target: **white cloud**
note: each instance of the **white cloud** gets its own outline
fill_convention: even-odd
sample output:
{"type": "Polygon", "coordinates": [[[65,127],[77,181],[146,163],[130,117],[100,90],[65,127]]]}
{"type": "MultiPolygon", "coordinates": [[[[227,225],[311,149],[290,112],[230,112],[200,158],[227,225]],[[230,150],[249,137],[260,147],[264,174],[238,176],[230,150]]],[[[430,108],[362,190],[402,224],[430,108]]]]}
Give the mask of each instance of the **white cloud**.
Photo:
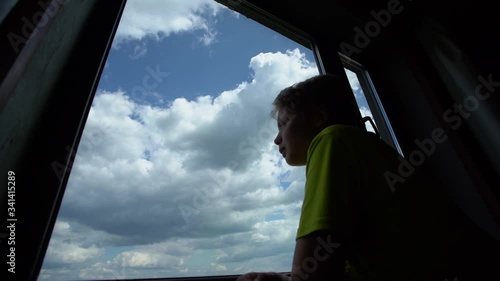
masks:
{"type": "Polygon", "coordinates": [[[119,25],[113,45],[118,46],[128,40],[140,40],[149,37],[159,40],[174,33],[197,31],[203,32],[199,38],[203,44],[208,45],[214,42],[217,33],[213,28],[213,23],[209,18],[215,16],[222,9],[227,9],[213,0],[128,0],[119,25]]]}
{"type": "MultiPolygon", "coordinates": [[[[356,99],[358,103],[359,109],[362,117],[368,116],[371,117],[372,121],[375,122],[371,111],[367,106],[361,105],[360,104],[366,103],[366,99],[363,92],[358,79],[356,73],[346,69],[346,74],[356,99]]],[[[373,127],[369,121],[365,122],[366,129],[371,132],[375,132],[375,131],[373,127]]]]}
{"type": "Polygon", "coordinates": [[[60,243],[56,242],[56,244],[51,245],[50,251],[47,256],[51,256],[52,262],[65,263],[71,263],[69,264],[77,263],[81,263],[97,258],[102,255],[103,249],[98,248],[94,246],[91,246],[87,248],[84,248],[76,244],[64,243],[60,243]]]}
{"type": "Polygon", "coordinates": [[[304,188],[304,169],[285,166],[273,142],[276,131],[275,121],[269,117],[270,106],[276,94],[283,88],[317,74],[317,67],[298,50],[291,50],[284,53],[259,53],[250,60],[249,65],[254,74],[251,81],[242,81],[233,89],[229,89],[216,96],[200,96],[194,100],[176,99],[164,107],[137,104],[123,91],[110,92],[99,90],[93,102],[54,233],[40,280],[73,279],[128,278],[213,275],[214,271],[234,274],[252,270],[289,270],[304,188]]]}
{"type": "Polygon", "coordinates": [[[276,133],[275,122],[269,116],[271,102],[280,89],[316,74],[316,67],[296,49],[283,53],[261,53],[252,58],[249,65],[254,73],[252,81],[243,81],[233,89],[229,89],[216,96],[201,96],[194,100],[177,98],[164,108],[137,104],[122,91],[110,92],[99,90],[93,102],[61,209],[58,226],[55,230],[47,257],[47,267],[41,276],[53,276],[59,270],[57,264],[64,260],[67,265],[86,264],[70,272],[61,274],[71,279],[70,273],[86,278],[111,278],[125,274],[127,278],[144,277],[144,270],[154,268],[154,272],[163,276],[204,275],[216,270],[228,273],[255,266],[284,268],[283,257],[291,254],[303,190],[303,168],[293,169],[281,163],[281,157],[272,141],[276,133]],[[112,254],[105,251],[104,245],[92,244],[95,238],[80,241],[66,238],[76,233],[78,238],[85,233],[96,233],[110,247],[127,247],[122,251],[112,254]],[[280,179],[286,176],[291,183],[287,188],[280,186],[280,179]],[[74,223],[81,225],[80,232],[70,231],[74,223]],[[197,264],[200,256],[204,256],[205,266],[197,264]]]}
{"type": "Polygon", "coordinates": [[[146,44],[147,43],[143,42],[139,44],[138,44],[134,47],[133,52],[130,56],[130,58],[135,59],[137,59],[146,55],[147,53],[147,49],[146,44]]]}
{"type": "Polygon", "coordinates": [[[358,79],[356,73],[346,69],[346,74],[356,99],[362,98],[362,96],[361,87],[358,79]]]}
{"type": "Polygon", "coordinates": [[[182,257],[171,256],[164,253],[157,253],[150,251],[141,252],[135,251],[129,251],[121,253],[115,258],[118,262],[121,267],[137,267],[141,268],[156,267],[162,267],[176,265],[182,265],[183,261],[182,257]]]}
{"type": "Polygon", "coordinates": [[[216,37],[218,33],[218,32],[210,30],[209,30],[198,39],[203,43],[203,45],[207,46],[213,44],[215,41],[216,43],[216,37]]]}
{"type": "MultiPolygon", "coordinates": [[[[304,168],[292,168],[285,164],[272,141],[276,133],[276,122],[269,118],[272,100],[282,88],[317,74],[317,66],[297,49],[282,53],[258,53],[248,62],[253,74],[251,81],[240,81],[236,87],[212,96],[201,96],[193,100],[177,98],[164,107],[138,104],[130,97],[131,93],[99,90],[93,102],[39,280],[108,279],[123,279],[155,277],[212,275],[216,272],[232,274],[255,270],[289,270],[304,188],[304,168]]],[[[214,44],[219,34],[213,27],[214,18],[222,7],[213,0],[128,0],[114,43],[116,47],[128,40],[135,45],[131,58],[139,58],[147,54],[147,46],[142,39],[147,38],[161,39],[175,33],[193,32],[204,45],[214,44]]]]}
{"type": "MultiPolygon", "coordinates": [[[[375,123],[375,120],[373,118],[372,111],[371,113],[370,109],[364,106],[361,106],[360,109],[361,116],[363,117],[367,116],[371,118],[374,123],[375,123]]],[[[375,132],[374,128],[373,127],[369,121],[365,122],[366,129],[371,132],[375,132]]]]}
{"type": "Polygon", "coordinates": [[[65,221],[58,220],[55,225],[52,238],[46,256],[46,262],[56,264],[78,264],[93,260],[98,258],[104,254],[104,250],[103,245],[110,242],[110,241],[120,239],[116,236],[110,235],[101,231],[93,230],[81,225],[75,224],[73,225],[65,221]]]}

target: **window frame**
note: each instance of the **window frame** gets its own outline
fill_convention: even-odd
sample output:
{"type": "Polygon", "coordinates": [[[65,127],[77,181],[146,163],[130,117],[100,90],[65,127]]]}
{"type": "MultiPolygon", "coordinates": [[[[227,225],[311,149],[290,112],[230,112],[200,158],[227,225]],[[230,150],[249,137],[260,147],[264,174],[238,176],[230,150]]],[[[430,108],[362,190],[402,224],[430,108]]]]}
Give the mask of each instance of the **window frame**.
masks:
{"type": "Polygon", "coordinates": [[[396,150],[400,155],[404,156],[404,155],[385,111],[382,103],[378,95],[372,80],[367,70],[364,66],[350,58],[340,53],[338,53],[345,68],[355,73],[360,84],[360,86],[366,99],[371,112],[379,134],[382,139],[396,150]]]}

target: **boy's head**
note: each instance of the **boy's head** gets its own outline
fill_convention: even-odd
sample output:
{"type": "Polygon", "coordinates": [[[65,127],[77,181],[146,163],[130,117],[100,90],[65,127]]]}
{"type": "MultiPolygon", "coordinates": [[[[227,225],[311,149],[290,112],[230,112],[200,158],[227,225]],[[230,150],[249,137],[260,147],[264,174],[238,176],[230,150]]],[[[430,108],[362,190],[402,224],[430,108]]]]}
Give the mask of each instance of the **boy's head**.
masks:
{"type": "Polygon", "coordinates": [[[360,127],[365,131],[365,126],[354,99],[350,88],[346,88],[346,84],[336,76],[331,74],[322,74],[310,78],[283,89],[274,100],[272,114],[277,119],[279,111],[285,108],[290,112],[303,116],[307,119],[311,119],[320,111],[324,116],[324,127],[336,124],[350,125],[360,127]]]}
{"type": "Polygon", "coordinates": [[[272,115],[277,119],[279,131],[277,136],[274,141],[279,147],[280,152],[286,160],[288,164],[295,166],[306,165],[307,151],[310,143],[315,136],[322,130],[330,125],[339,124],[356,126],[365,129],[361,116],[352,96],[352,91],[346,88],[345,84],[335,76],[328,74],[323,75],[318,75],[284,89],[280,92],[274,101],[272,115]]]}

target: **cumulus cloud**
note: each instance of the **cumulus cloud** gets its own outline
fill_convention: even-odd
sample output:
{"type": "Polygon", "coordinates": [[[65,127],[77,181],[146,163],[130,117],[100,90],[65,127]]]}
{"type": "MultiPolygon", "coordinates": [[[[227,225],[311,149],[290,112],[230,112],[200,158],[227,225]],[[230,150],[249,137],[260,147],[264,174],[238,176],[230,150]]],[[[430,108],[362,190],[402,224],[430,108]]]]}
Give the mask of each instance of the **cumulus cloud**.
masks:
{"type": "MultiPolygon", "coordinates": [[[[54,228],[54,234],[49,249],[48,247],[47,259],[49,263],[60,264],[69,264],[82,263],[99,257],[104,253],[103,249],[98,247],[94,244],[89,244],[88,239],[79,233],[75,232],[68,222],[58,221],[54,228]]],[[[97,243],[101,243],[104,241],[93,241],[97,243]]],[[[94,232],[93,235],[98,236],[100,235],[94,232]]]]}
{"type": "MultiPolygon", "coordinates": [[[[214,96],[200,96],[192,100],[181,98],[174,99],[165,106],[137,104],[127,92],[99,90],[93,102],[79,148],[40,279],[45,280],[69,279],[132,278],[212,275],[216,272],[235,274],[253,270],[289,270],[303,194],[305,172],[303,168],[292,168],[284,163],[272,141],[277,131],[275,121],[269,115],[271,102],[280,89],[317,74],[317,67],[296,49],[285,52],[260,53],[250,59],[249,66],[253,74],[252,78],[214,96]]],[[[365,114],[370,115],[369,110],[362,108],[365,114]]]]}
{"type": "MultiPolygon", "coordinates": [[[[317,67],[297,49],[284,52],[270,52],[257,54],[248,61],[252,77],[247,81],[239,81],[236,86],[212,96],[206,95],[193,99],[177,98],[161,105],[141,104],[130,97],[134,94],[119,90],[99,89],[93,101],[56,224],[39,280],[102,279],[119,279],[214,275],[214,273],[234,274],[255,270],[289,270],[304,188],[304,168],[290,168],[284,163],[273,142],[276,132],[276,122],[269,117],[272,101],[279,90],[317,74],[317,67]]],[[[136,1],[129,0],[115,39],[116,46],[126,41],[137,43],[131,58],[139,58],[147,54],[147,44],[139,40],[149,37],[159,40],[173,33],[196,31],[202,44],[207,45],[217,42],[217,33],[209,19],[218,13],[220,6],[213,0],[160,0],[136,1]]]]}
{"type": "Polygon", "coordinates": [[[317,74],[316,66],[298,50],[291,50],[284,53],[259,53],[248,62],[254,77],[248,81],[241,81],[235,88],[226,90],[215,96],[200,96],[193,100],[177,98],[164,107],[138,104],[132,100],[127,92],[99,90],[93,102],[58,219],[42,276],[66,275],[58,265],[63,262],[68,267],[84,264],[75,270],[81,278],[115,278],[124,274],[128,278],[149,276],[143,272],[147,269],[164,276],[205,275],[217,271],[228,273],[242,272],[252,268],[288,268],[303,194],[304,174],[303,168],[292,169],[284,163],[272,141],[277,132],[275,121],[269,116],[270,104],[279,90],[294,83],[317,74]]]}
{"type": "MultiPolygon", "coordinates": [[[[351,71],[347,69],[344,70],[346,74],[352,90],[358,103],[359,109],[362,117],[366,117],[367,116],[371,118],[374,123],[375,123],[371,110],[365,105],[363,104],[366,104],[366,99],[362,89],[356,73],[351,71]]],[[[371,132],[375,132],[374,128],[373,127],[370,122],[365,122],[366,129],[371,132]]]]}
{"type": "MultiPolygon", "coordinates": [[[[222,9],[227,9],[213,0],[129,0],[121,19],[114,42],[114,46],[118,46],[124,42],[132,40],[135,41],[150,37],[159,40],[173,33],[198,31],[202,33],[199,38],[203,44],[208,45],[214,42],[218,31],[213,30],[213,22],[209,19],[215,16],[222,9]]],[[[144,52],[144,48],[139,47],[140,51],[144,52]]]]}
{"type": "Polygon", "coordinates": [[[357,99],[362,98],[363,98],[363,94],[362,93],[360,84],[358,78],[357,80],[357,75],[356,73],[351,71],[352,70],[345,69],[345,72],[347,76],[349,82],[354,94],[357,99]]]}
{"type": "Polygon", "coordinates": [[[269,115],[271,102],[280,89],[317,74],[317,67],[296,49],[285,52],[260,53],[250,59],[249,66],[253,74],[252,78],[214,96],[200,96],[192,100],[181,98],[174,99],[165,106],[139,104],[130,98],[130,92],[98,90],[90,111],[40,279],[45,280],[70,279],[128,278],[211,275],[215,272],[235,274],[253,270],[289,270],[303,193],[305,172],[303,168],[292,168],[284,163],[272,141],[277,131],[275,121],[269,115]]]}
{"type": "MultiPolygon", "coordinates": [[[[374,118],[373,117],[372,113],[369,108],[368,108],[364,106],[360,107],[361,116],[365,117],[366,116],[370,117],[373,123],[374,123],[376,127],[377,125],[374,118]]],[[[374,132],[375,132],[375,130],[371,123],[372,122],[367,121],[365,124],[367,131],[374,132]]]]}

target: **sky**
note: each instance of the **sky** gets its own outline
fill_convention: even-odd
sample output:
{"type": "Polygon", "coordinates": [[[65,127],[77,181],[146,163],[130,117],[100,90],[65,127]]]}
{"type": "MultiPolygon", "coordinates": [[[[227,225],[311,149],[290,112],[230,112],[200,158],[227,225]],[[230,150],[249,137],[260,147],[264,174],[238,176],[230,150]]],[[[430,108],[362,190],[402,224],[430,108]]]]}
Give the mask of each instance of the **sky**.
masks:
{"type": "MultiPolygon", "coordinates": [[[[126,279],[240,274],[250,271],[290,271],[303,193],[305,171],[303,167],[289,167],[279,154],[273,140],[277,132],[276,121],[270,117],[271,103],[281,89],[319,73],[311,50],[269,29],[210,0],[128,0],[94,98],[39,278],[43,280],[126,279]]],[[[363,116],[371,115],[354,73],[347,72],[363,116]]]]}

